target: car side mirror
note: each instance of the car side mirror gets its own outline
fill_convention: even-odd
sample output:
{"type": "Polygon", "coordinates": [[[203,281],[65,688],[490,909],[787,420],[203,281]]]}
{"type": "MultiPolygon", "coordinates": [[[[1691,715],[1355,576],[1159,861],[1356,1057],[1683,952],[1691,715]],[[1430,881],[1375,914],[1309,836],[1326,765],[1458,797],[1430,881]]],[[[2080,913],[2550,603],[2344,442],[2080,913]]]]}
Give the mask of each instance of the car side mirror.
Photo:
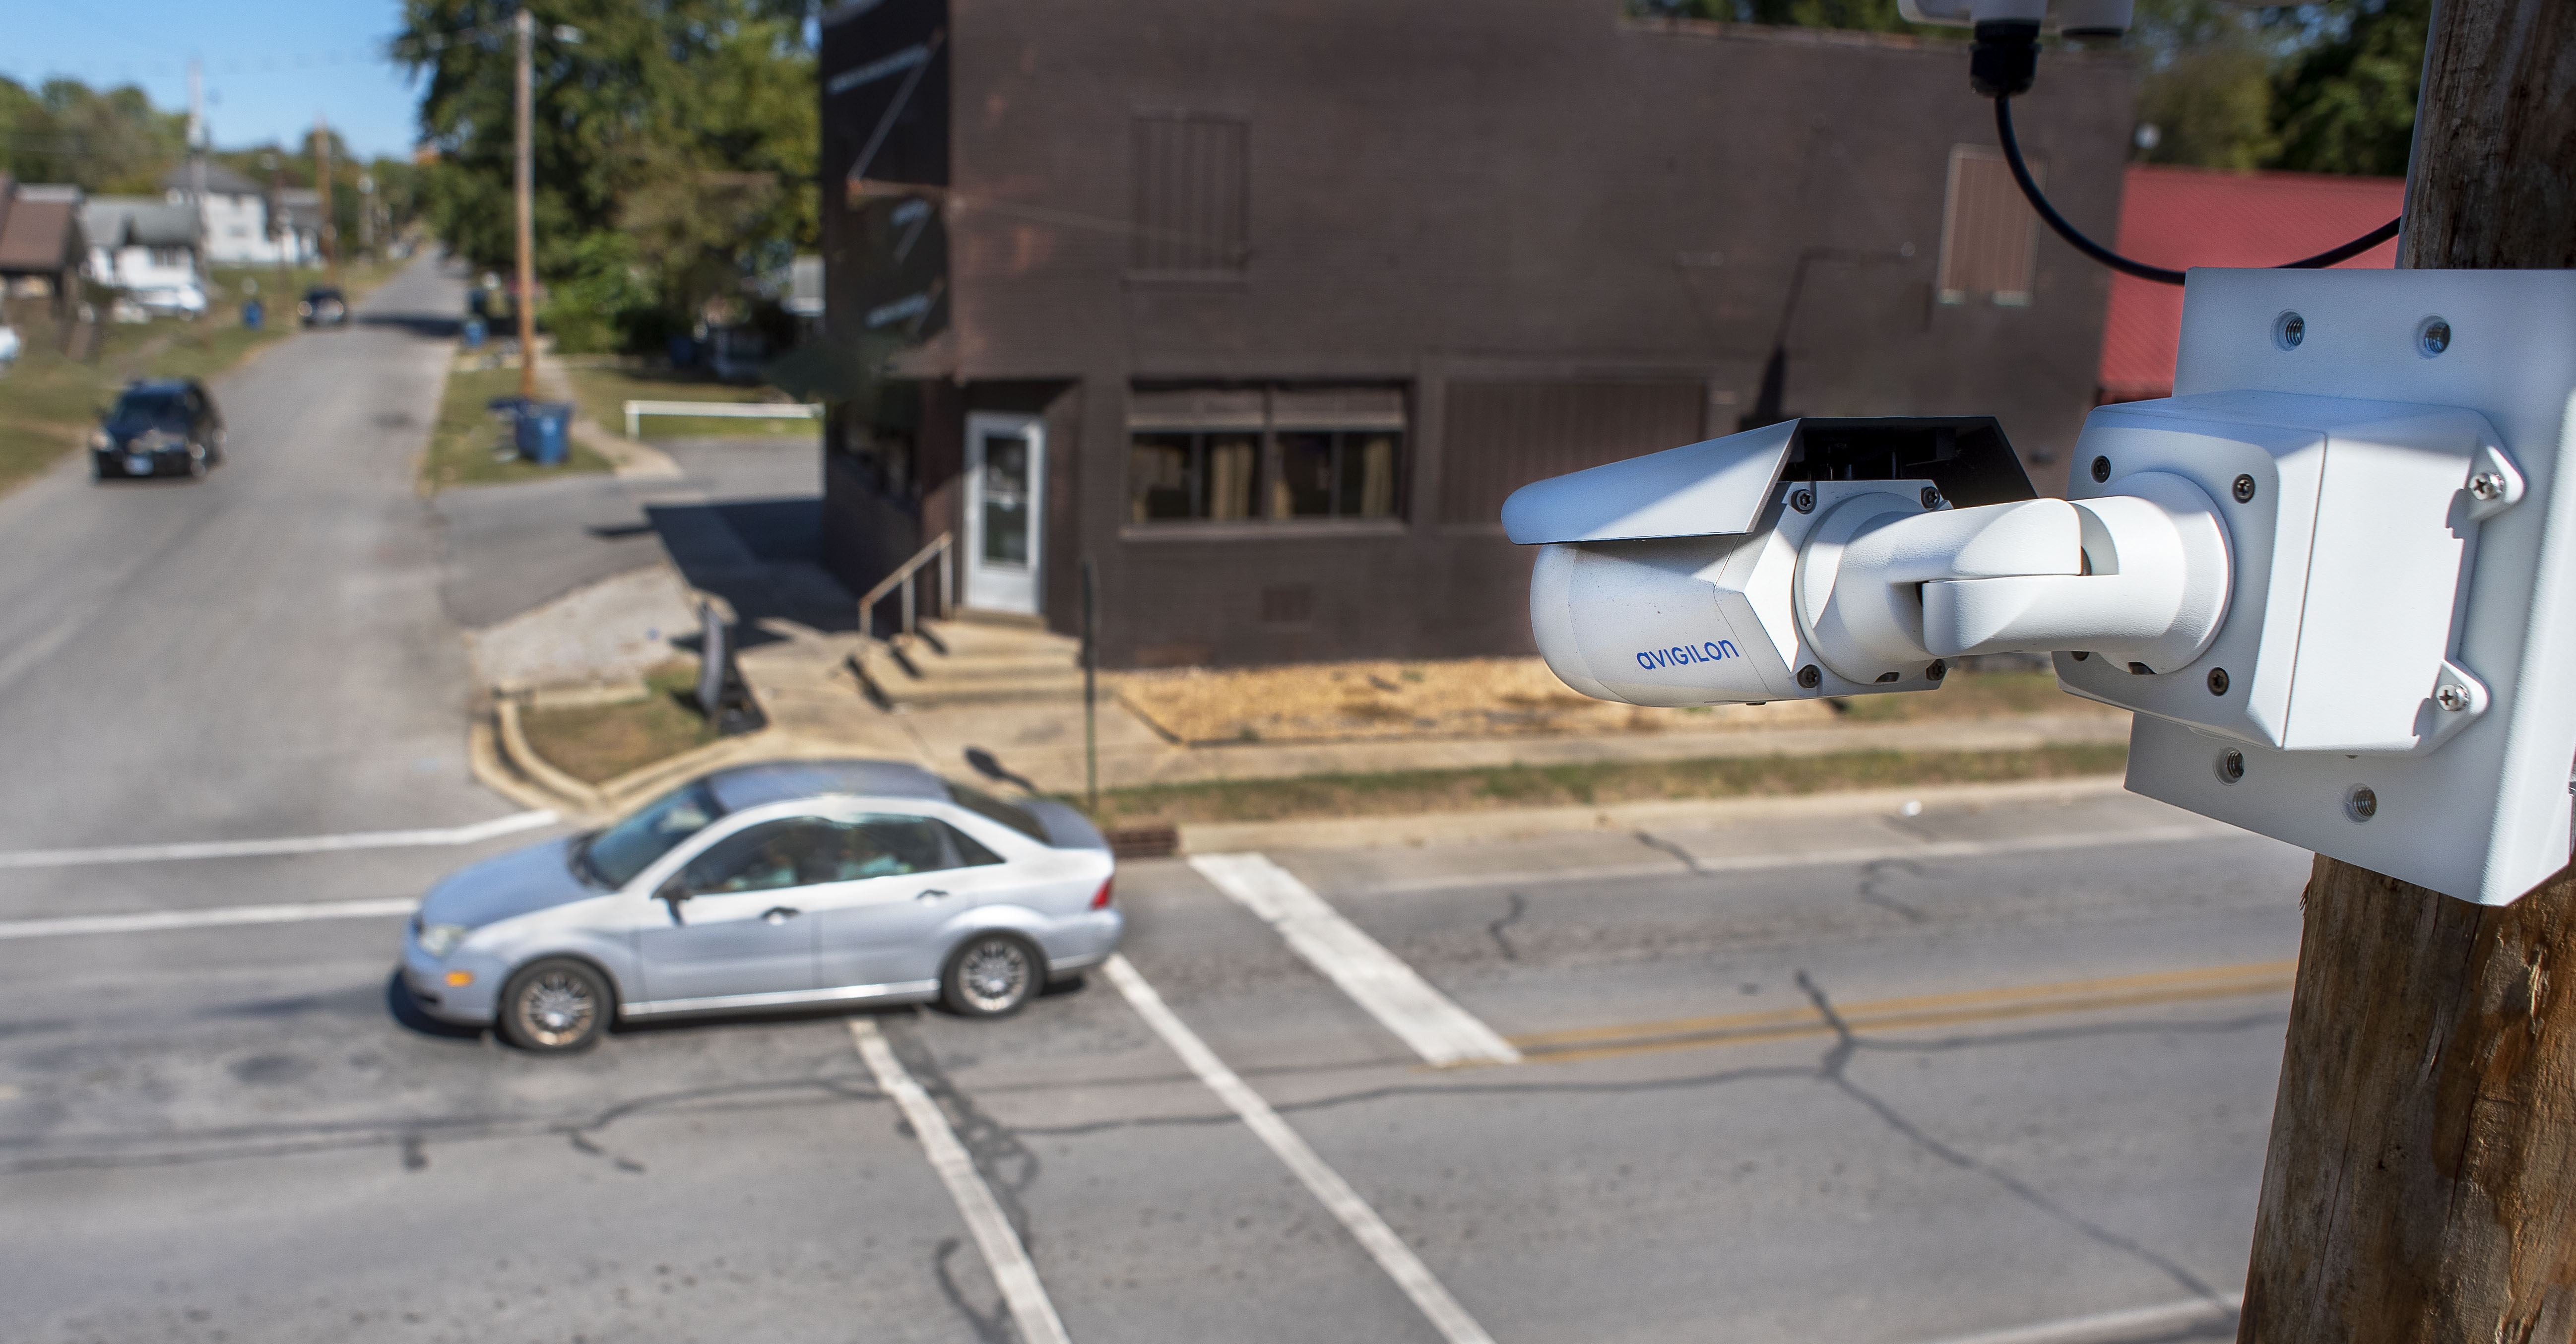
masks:
{"type": "Polygon", "coordinates": [[[671,905],[675,914],[679,903],[691,898],[692,894],[684,886],[680,878],[676,875],[664,883],[654,894],[654,898],[671,905]]]}

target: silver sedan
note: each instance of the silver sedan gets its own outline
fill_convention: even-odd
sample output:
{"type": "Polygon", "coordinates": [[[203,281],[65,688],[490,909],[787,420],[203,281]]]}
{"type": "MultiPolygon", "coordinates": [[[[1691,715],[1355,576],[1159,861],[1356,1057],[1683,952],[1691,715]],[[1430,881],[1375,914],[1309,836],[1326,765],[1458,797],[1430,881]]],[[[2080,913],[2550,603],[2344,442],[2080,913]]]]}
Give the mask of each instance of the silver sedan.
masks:
{"type": "Polygon", "coordinates": [[[773,762],[723,770],[686,784],[598,833],[551,840],[470,866],[442,881],[424,899],[406,937],[404,984],[428,1014],[450,1022],[496,1026],[508,1041],[533,1051],[569,1051],[592,1045],[611,1022],[849,1002],[893,1003],[938,1000],[964,1016],[1014,1013],[1056,976],[1104,961],[1117,949],[1124,918],[1112,902],[1113,856],[1097,831],[1073,808],[1042,800],[1003,801],[905,763],[872,761],[773,762]]]}

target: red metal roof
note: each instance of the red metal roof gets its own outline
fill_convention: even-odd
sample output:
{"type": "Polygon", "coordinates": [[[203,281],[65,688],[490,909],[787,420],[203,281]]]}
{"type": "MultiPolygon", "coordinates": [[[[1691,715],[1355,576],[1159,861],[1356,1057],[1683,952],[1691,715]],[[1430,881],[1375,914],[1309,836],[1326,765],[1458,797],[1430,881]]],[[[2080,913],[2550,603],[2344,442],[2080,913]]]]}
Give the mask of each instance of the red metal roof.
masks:
{"type": "MultiPolygon", "coordinates": [[[[2309,256],[2370,232],[2402,212],[2404,179],[2279,172],[2248,173],[2143,164],[2128,167],[2116,251],[2135,260],[2170,268],[2271,266],[2309,256]]],[[[2124,400],[2170,395],[2183,305],[2183,289],[2115,273],[2109,298],[2099,376],[2103,399],[2124,400]]],[[[2393,240],[2342,264],[2347,267],[2390,267],[2396,254],[2393,240]]]]}

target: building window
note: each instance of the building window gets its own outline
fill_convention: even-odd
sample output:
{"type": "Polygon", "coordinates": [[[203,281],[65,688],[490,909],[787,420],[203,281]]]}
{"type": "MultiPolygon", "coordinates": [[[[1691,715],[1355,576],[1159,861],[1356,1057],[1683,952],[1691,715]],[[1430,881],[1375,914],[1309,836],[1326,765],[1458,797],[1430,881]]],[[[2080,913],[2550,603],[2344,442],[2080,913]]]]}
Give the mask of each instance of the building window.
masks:
{"type": "Polygon", "coordinates": [[[155,267],[170,268],[182,267],[187,264],[187,250],[180,247],[153,247],[148,249],[149,262],[155,267]]]}
{"type": "MultiPolygon", "coordinates": [[[[1950,305],[1983,298],[1999,306],[2027,306],[2031,301],[2035,251],[2035,218],[1998,149],[1958,144],[1951,150],[1938,288],[1938,301],[1950,305]]],[[[2026,160],[2035,180],[2045,185],[2044,164],[2034,159],[2026,160]]]]}
{"type": "Polygon", "coordinates": [[[1131,523],[1333,520],[1390,520],[1400,517],[1405,437],[1404,392],[1396,387],[1320,388],[1284,387],[1142,388],[1131,393],[1129,489],[1131,523]]]}
{"type": "Polygon", "coordinates": [[[1136,115],[1134,122],[1134,215],[1130,254],[1130,270],[1144,276],[1225,278],[1240,275],[1248,257],[1248,124],[1241,119],[1182,113],[1136,115]]]}

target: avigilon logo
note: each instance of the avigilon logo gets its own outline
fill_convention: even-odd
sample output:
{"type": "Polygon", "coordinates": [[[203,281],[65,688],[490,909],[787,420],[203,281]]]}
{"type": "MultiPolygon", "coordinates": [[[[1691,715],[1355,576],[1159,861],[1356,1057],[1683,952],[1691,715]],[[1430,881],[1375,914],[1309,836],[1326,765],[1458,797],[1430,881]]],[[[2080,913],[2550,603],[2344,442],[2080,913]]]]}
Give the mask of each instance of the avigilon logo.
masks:
{"type": "Polygon", "coordinates": [[[1651,670],[1691,664],[1714,662],[1741,656],[1731,641],[1719,640],[1696,646],[1677,646],[1638,652],[1635,657],[1642,669],[1651,670]]]}

